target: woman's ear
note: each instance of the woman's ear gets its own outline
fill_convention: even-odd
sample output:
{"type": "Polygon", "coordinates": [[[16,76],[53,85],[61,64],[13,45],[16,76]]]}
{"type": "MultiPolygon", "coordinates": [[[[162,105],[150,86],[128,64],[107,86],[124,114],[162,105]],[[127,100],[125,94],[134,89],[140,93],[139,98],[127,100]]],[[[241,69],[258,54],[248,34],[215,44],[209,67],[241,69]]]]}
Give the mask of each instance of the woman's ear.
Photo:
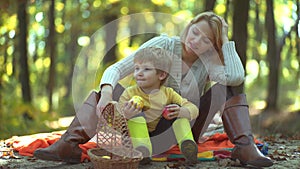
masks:
{"type": "Polygon", "coordinates": [[[168,75],[167,72],[161,71],[163,72],[160,72],[159,78],[160,80],[164,80],[168,75]]]}

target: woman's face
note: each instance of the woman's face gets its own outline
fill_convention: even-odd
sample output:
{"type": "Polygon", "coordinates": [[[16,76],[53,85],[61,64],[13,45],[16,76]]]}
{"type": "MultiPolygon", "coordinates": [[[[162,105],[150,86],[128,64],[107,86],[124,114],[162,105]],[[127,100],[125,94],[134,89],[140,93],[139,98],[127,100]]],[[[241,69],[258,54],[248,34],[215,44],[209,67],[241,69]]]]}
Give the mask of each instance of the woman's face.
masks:
{"type": "Polygon", "coordinates": [[[199,56],[204,53],[211,48],[213,48],[213,41],[214,37],[212,32],[211,29],[208,24],[205,20],[202,20],[192,25],[191,26],[187,33],[187,35],[185,41],[185,49],[187,53],[186,54],[199,56]]]}

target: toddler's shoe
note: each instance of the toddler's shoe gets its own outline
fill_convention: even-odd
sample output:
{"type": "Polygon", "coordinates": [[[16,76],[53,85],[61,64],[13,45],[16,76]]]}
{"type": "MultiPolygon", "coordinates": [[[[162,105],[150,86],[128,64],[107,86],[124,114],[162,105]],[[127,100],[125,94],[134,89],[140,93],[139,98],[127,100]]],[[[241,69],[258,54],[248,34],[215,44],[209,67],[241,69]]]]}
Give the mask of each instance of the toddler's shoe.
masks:
{"type": "Polygon", "coordinates": [[[149,148],[147,148],[144,146],[138,146],[136,149],[136,150],[141,152],[143,156],[143,158],[140,162],[141,165],[145,165],[151,163],[150,153],[148,149],[149,148]]]}
{"type": "Polygon", "coordinates": [[[186,140],[182,142],[181,147],[182,154],[183,154],[186,160],[186,163],[192,165],[196,164],[198,161],[197,155],[198,153],[198,147],[196,143],[194,141],[190,140],[186,140]]]}

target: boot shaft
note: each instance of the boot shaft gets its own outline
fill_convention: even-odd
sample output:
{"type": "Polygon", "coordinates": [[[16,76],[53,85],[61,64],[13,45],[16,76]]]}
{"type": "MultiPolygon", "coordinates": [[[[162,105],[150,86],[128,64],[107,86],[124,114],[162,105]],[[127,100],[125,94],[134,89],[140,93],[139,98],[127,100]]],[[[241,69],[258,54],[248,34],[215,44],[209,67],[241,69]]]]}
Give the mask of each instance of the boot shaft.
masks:
{"type": "Polygon", "coordinates": [[[235,144],[238,142],[242,144],[249,144],[253,139],[250,120],[249,115],[248,105],[247,103],[245,94],[239,94],[241,95],[234,96],[227,101],[225,105],[224,111],[222,117],[224,128],[231,142],[235,144]]]}
{"type": "Polygon", "coordinates": [[[72,134],[74,134],[85,137],[83,142],[90,139],[91,138],[96,134],[96,130],[98,121],[98,117],[96,113],[97,104],[99,100],[100,96],[100,94],[94,91],[90,93],[90,94],[87,98],[83,104],[76,113],[76,115],[74,119],[70,125],[67,131],[72,134]]]}

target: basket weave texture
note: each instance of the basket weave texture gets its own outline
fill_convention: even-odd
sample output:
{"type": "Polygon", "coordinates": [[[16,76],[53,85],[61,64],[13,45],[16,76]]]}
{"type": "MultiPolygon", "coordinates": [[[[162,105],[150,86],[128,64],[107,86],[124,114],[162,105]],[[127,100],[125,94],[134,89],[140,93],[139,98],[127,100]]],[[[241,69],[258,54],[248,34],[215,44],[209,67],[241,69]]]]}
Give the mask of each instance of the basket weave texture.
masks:
{"type": "Polygon", "coordinates": [[[126,118],[121,114],[119,110],[116,102],[110,102],[104,109],[101,113],[100,117],[98,121],[97,130],[97,148],[89,149],[88,154],[93,164],[95,169],[137,169],[139,164],[142,158],[142,153],[134,149],[129,135],[126,118]]]}

